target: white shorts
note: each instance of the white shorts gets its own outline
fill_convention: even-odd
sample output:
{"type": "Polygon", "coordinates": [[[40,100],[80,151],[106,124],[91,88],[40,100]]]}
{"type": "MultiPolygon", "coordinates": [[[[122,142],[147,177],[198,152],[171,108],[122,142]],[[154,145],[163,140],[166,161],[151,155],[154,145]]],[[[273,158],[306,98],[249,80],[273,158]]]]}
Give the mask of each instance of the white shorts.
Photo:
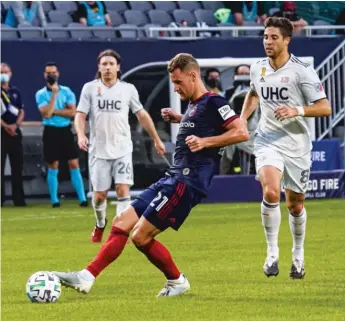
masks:
{"type": "Polygon", "coordinates": [[[283,187],[289,189],[297,193],[305,193],[307,189],[309,179],[311,163],[311,155],[312,154],[308,153],[300,157],[290,157],[277,151],[276,150],[264,145],[260,145],[256,144],[254,153],[255,155],[256,172],[259,173],[260,168],[267,166],[273,166],[280,170],[283,174],[283,187]]]}
{"type": "Polygon", "coordinates": [[[120,158],[113,160],[102,159],[91,156],[89,156],[89,168],[91,183],[94,191],[106,191],[110,189],[113,178],[115,184],[124,184],[133,185],[133,175],[132,152],[120,158]]]}

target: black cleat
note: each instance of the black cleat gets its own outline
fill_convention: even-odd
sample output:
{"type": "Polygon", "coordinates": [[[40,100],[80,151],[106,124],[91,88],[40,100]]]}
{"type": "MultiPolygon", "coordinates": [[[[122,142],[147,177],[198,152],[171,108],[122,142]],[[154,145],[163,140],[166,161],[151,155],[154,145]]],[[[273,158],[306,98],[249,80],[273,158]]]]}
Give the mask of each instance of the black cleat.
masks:
{"type": "Polygon", "coordinates": [[[88,201],[84,201],[80,203],[79,206],[82,207],[88,207],[88,201]]]}
{"type": "Polygon", "coordinates": [[[303,279],[305,275],[304,262],[303,260],[294,259],[292,263],[290,274],[290,278],[293,279],[303,279]]]}
{"type": "Polygon", "coordinates": [[[53,203],[52,206],[54,208],[60,208],[60,204],[58,201],[57,203],[53,203]]]}
{"type": "Polygon", "coordinates": [[[278,257],[274,256],[268,256],[266,259],[266,260],[263,267],[264,273],[267,277],[276,276],[278,276],[279,273],[278,260],[279,262],[278,257]]]}

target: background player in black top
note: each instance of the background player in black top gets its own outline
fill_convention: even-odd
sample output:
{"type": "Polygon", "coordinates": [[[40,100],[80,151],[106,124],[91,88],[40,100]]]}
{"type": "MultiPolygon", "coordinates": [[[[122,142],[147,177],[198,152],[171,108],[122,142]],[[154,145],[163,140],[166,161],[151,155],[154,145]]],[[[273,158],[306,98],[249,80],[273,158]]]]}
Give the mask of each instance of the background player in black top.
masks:
{"type": "Polygon", "coordinates": [[[174,162],[166,176],[148,188],[119,215],[114,218],[110,236],[100,250],[97,256],[84,270],[77,272],[54,272],[59,278],[63,284],[84,293],[89,292],[97,276],[111,263],[118,258],[124,248],[131,231],[133,244],[167,277],[167,282],[164,288],[159,292],[157,296],[175,296],[186,292],[190,287],[188,280],[179,270],[175,264],[169,252],[164,245],[155,239],[157,235],[169,227],[178,230],[194,206],[198,204],[207,192],[210,182],[216,171],[219,159],[219,147],[241,142],[248,139],[248,133],[243,122],[231,109],[224,99],[217,95],[210,95],[205,88],[200,76],[200,68],[195,58],[189,54],[178,54],[169,62],[168,70],[176,91],[182,99],[191,101],[185,115],[180,115],[169,109],[162,109],[163,118],[167,121],[180,123],[180,129],[178,135],[174,162]]]}

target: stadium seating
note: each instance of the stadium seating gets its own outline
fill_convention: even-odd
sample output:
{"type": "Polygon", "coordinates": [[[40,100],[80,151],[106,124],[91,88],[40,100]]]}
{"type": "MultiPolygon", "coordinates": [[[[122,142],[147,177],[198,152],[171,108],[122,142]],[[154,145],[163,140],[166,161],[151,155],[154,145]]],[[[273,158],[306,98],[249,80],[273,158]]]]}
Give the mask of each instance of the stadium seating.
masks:
{"type": "Polygon", "coordinates": [[[71,28],[70,33],[72,38],[81,40],[82,39],[89,39],[93,37],[93,33],[89,29],[88,27],[82,24],[78,23],[71,23],[67,26],[71,28]],[[85,30],[74,30],[72,28],[81,28],[85,30]]]}
{"type": "Polygon", "coordinates": [[[148,1],[129,1],[130,5],[132,10],[136,10],[144,12],[146,12],[152,9],[153,9],[151,3],[148,1]]]}
{"type": "Polygon", "coordinates": [[[17,31],[15,30],[11,27],[7,25],[3,24],[1,24],[1,39],[4,40],[11,40],[16,39],[18,38],[17,31]]]}
{"type": "Polygon", "coordinates": [[[93,34],[96,38],[103,39],[111,39],[116,37],[116,35],[113,29],[109,27],[99,26],[95,26],[94,31],[93,29],[93,34]],[[107,29],[108,27],[108,31],[107,29]],[[100,30],[97,30],[98,29],[100,30]]]}
{"type": "Polygon", "coordinates": [[[197,1],[179,1],[178,4],[180,9],[188,10],[189,11],[193,11],[202,8],[200,3],[197,1]]]}
{"type": "Polygon", "coordinates": [[[176,4],[175,2],[171,1],[153,1],[153,3],[156,9],[158,10],[162,10],[167,12],[171,12],[176,9],[177,9],[176,4]]]}
{"type": "Polygon", "coordinates": [[[72,19],[71,17],[67,12],[59,10],[53,10],[48,13],[48,16],[51,22],[59,23],[63,26],[66,26],[74,21],[72,19]]]}
{"type": "Polygon", "coordinates": [[[209,26],[217,26],[218,23],[216,18],[214,17],[213,12],[212,10],[200,9],[198,9],[194,11],[194,13],[198,22],[203,22],[207,24],[209,26]]]}
{"type": "Polygon", "coordinates": [[[48,23],[45,29],[46,33],[48,39],[66,39],[70,38],[70,36],[68,30],[61,25],[60,23],[56,23],[52,22],[53,23],[48,23]]]}
{"type": "Polygon", "coordinates": [[[109,11],[109,15],[113,26],[118,26],[125,23],[125,21],[123,17],[116,11],[109,11]]]}
{"type": "Polygon", "coordinates": [[[187,10],[183,9],[177,9],[173,11],[173,15],[174,19],[177,23],[182,23],[180,22],[184,20],[187,22],[188,26],[195,26],[196,24],[196,19],[193,13],[187,10]]]}
{"type": "Polygon", "coordinates": [[[125,2],[123,1],[105,1],[106,6],[108,11],[116,11],[121,14],[125,11],[129,9],[125,2]]]}
{"type": "Polygon", "coordinates": [[[21,38],[24,39],[42,39],[44,38],[44,34],[40,28],[24,23],[26,24],[22,24],[18,25],[19,33],[21,38]]]}
{"type": "Polygon", "coordinates": [[[64,11],[65,12],[70,13],[68,12],[73,12],[77,10],[77,6],[76,2],[72,1],[53,1],[54,6],[56,10],[64,11]]]}
{"type": "Polygon", "coordinates": [[[148,13],[148,15],[150,19],[153,24],[157,24],[163,26],[167,26],[172,22],[173,22],[172,18],[166,11],[160,10],[150,10],[148,13]]]}
{"type": "Polygon", "coordinates": [[[124,12],[124,16],[126,21],[128,24],[132,24],[138,26],[142,26],[149,23],[149,21],[147,17],[142,11],[134,10],[128,10],[124,12]]]}
{"type": "MultiPolygon", "coordinates": [[[[48,24],[43,32],[37,29],[27,30],[13,29],[3,26],[2,40],[19,39],[66,39],[71,38],[80,40],[93,38],[106,39],[121,37],[149,37],[148,28],[154,25],[164,27],[169,26],[173,23],[178,26],[182,21],[186,21],[188,26],[196,26],[198,22],[203,25],[212,26],[220,25],[213,13],[218,9],[224,7],[223,1],[105,1],[113,26],[120,30],[103,30],[97,27],[90,30],[70,30],[77,27],[81,27],[76,19],[77,1],[43,1],[42,5],[47,18],[48,24]],[[128,31],[123,28],[130,28],[128,31]]],[[[345,1],[319,2],[296,2],[297,13],[312,25],[320,26],[332,24],[341,11],[345,8],[345,1]]],[[[264,1],[265,12],[272,12],[280,9],[282,1],[264,1]]],[[[155,32],[152,36],[172,35],[191,36],[189,31],[178,30],[179,32],[174,31],[162,33],[155,32]]],[[[260,31],[239,31],[239,36],[260,36],[260,31]]],[[[328,30],[313,31],[313,35],[324,35],[335,34],[328,30]]],[[[8,1],[2,1],[3,9],[8,9],[12,3],[8,1]]],[[[221,31],[220,35],[233,36],[231,31],[221,31]]]]}

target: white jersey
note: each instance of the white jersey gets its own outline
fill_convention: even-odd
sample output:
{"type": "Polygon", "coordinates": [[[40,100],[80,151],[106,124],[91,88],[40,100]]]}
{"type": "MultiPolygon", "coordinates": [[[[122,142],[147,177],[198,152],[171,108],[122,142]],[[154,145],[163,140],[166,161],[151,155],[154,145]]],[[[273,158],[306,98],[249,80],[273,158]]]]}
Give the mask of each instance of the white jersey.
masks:
{"type": "Polygon", "coordinates": [[[279,121],[275,118],[274,111],[278,106],[287,106],[291,107],[304,106],[308,105],[320,99],[327,98],[320,80],[314,69],[310,65],[302,62],[292,54],[290,58],[284,66],[275,71],[271,66],[268,58],[257,62],[251,66],[250,76],[251,82],[251,89],[257,93],[260,99],[261,118],[255,136],[255,141],[260,144],[266,145],[271,147],[282,153],[292,157],[299,157],[308,153],[312,147],[310,134],[306,118],[300,116],[282,121],[279,121]]]}
{"type": "Polygon", "coordinates": [[[102,159],[116,159],[133,152],[133,147],[129,122],[129,110],[136,113],[144,108],[139,100],[139,96],[136,88],[131,84],[118,80],[111,88],[104,85],[102,81],[98,79],[85,84],[82,90],[79,103],[77,109],[78,112],[82,112],[89,115],[90,128],[89,151],[89,155],[102,159]]]}

